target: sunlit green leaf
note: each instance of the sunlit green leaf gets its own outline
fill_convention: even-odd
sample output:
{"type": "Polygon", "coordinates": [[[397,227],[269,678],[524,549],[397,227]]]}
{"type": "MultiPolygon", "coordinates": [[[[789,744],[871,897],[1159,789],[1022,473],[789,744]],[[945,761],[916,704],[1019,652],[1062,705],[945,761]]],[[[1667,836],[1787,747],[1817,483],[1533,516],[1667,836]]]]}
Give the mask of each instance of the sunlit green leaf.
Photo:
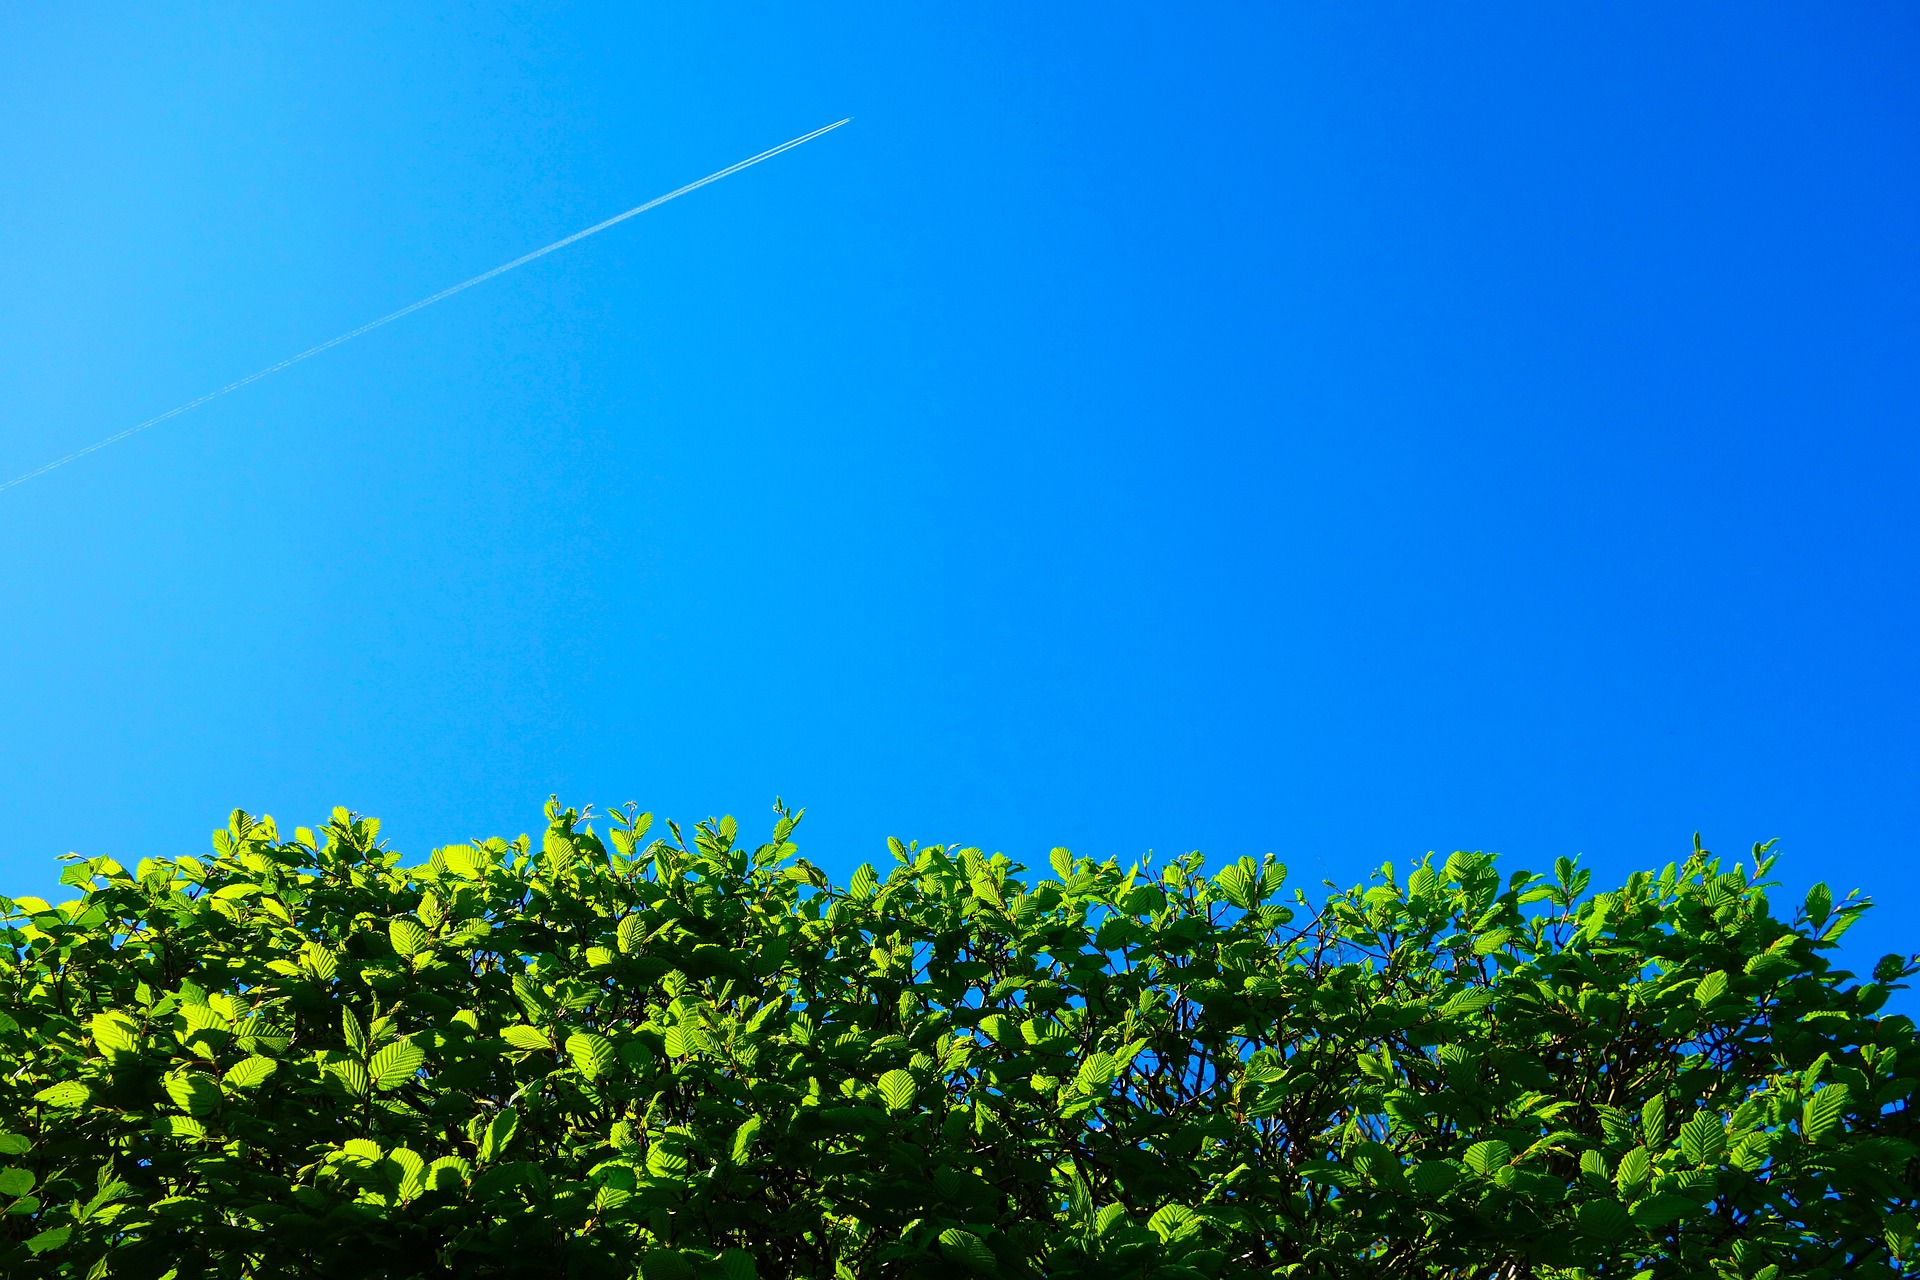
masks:
{"type": "Polygon", "coordinates": [[[615,1047],[612,1042],[597,1034],[577,1031],[569,1036],[566,1043],[567,1054],[577,1069],[590,1078],[597,1078],[607,1074],[618,1059],[615,1047]]]}
{"type": "Polygon", "coordinates": [[[1689,1163],[1697,1165],[1715,1163],[1726,1149],[1726,1134],[1723,1120],[1718,1116],[1704,1111],[1698,1113],[1681,1126],[1678,1137],[1681,1152],[1689,1163]]]}
{"type": "Polygon", "coordinates": [[[1199,1229],[1200,1219],[1190,1208],[1176,1204],[1168,1204],[1155,1211],[1148,1220],[1148,1227],[1163,1241],[1171,1241],[1184,1238],[1199,1229]]]}
{"type": "Polygon", "coordinates": [[[136,1050],[140,1040],[139,1023],[124,1013],[106,1012],[94,1015],[89,1024],[93,1040],[103,1054],[110,1058],[136,1050]]]}
{"type": "Polygon", "coordinates": [[[1802,1133],[1811,1142],[1821,1141],[1837,1129],[1845,1113],[1850,1100],[1850,1091],[1845,1084],[1833,1083],[1822,1087],[1804,1104],[1802,1116],[1802,1133]]]}
{"type": "Polygon", "coordinates": [[[425,1061],[425,1051],[407,1041],[398,1041],[384,1046],[373,1055],[368,1067],[374,1085],[383,1090],[396,1089],[413,1078],[425,1061]]]}
{"type": "Polygon", "coordinates": [[[949,1261],[975,1274],[994,1275],[998,1272],[997,1261],[992,1252],[979,1236],[960,1228],[946,1228],[938,1237],[941,1250],[949,1261]]]}
{"type": "Polygon", "coordinates": [[[53,1109],[73,1109],[86,1105],[91,1095],[90,1090],[85,1085],[72,1081],[63,1081],[37,1091],[33,1096],[37,1101],[53,1109]]]}
{"type": "Polygon", "coordinates": [[[550,1036],[539,1028],[522,1025],[510,1025],[501,1030],[501,1038],[516,1049],[534,1051],[547,1050],[553,1048],[550,1036]]]}
{"type": "Polygon", "coordinates": [[[356,1274],[395,1251],[479,1276],[544,1266],[557,1239],[580,1274],[716,1277],[995,1274],[1230,1280],[1258,1271],[1634,1276],[1635,1272],[1759,1280],[1837,1272],[1835,1261],[1909,1256],[1920,1195],[1920,1033],[1889,1005],[1910,964],[1890,956],[1864,981],[1831,941],[1866,909],[1860,896],[1773,915],[1773,854],[1726,860],[1701,849],[1595,897],[1571,857],[1546,878],[1472,851],[1376,868],[1369,883],[1275,902],[1285,871],[1271,858],[1078,859],[892,841],[887,877],[865,863],[842,891],[792,843],[798,814],[782,806],[757,847],[720,819],[646,846],[616,821],[610,858],[584,815],[555,801],[530,838],[441,847],[423,863],[383,847],[375,823],[348,812],[288,845],[265,818],[231,816],[213,858],[145,859],[131,878],[103,860],[72,860],[75,902],[2,899],[0,1032],[14,1111],[0,1117],[0,1199],[24,1280],[51,1266],[140,1276],[193,1240],[209,1274],[251,1274],[259,1257],[293,1258],[316,1274],[356,1274]],[[72,1235],[37,1258],[18,1242],[58,1224],[72,1235]]]}
{"type": "Polygon", "coordinates": [[[388,931],[390,941],[396,952],[404,957],[411,957],[430,950],[433,944],[431,935],[420,925],[412,920],[398,918],[389,922],[388,931]]]}
{"type": "Polygon", "coordinates": [[[883,1074],[876,1084],[889,1110],[897,1112],[904,1111],[912,1106],[917,1092],[917,1085],[911,1073],[895,1068],[883,1074]]]}
{"type": "Polygon", "coordinates": [[[247,1089],[255,1087],[267,1079],[277,1068],[277,1062],[262,1056],[254,1055],[240,1061],[226,1071],[221,1079],[224,1086],[236,1089],[247,1089]]]}
{"type": "Polygon", "coordinates": [[[1507,1164],[1512,1158],[1512,1149],[1506,1142],[1499,1140],[1483,1140],[1473,1144],[1466,1149],[1461,1158],[1470,1170],[1477,1174],[1486,1175],[1507,1164]]]}

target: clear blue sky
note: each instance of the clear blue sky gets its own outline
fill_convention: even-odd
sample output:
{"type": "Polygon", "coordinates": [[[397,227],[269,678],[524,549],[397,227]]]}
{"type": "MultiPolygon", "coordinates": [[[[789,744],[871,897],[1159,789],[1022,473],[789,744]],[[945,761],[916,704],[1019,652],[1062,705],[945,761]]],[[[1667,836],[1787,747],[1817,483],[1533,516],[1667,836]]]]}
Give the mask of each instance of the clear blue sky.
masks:
{"type": "Polygon", "coordinates": [[[776,793],[810,807],[804,848],[842,875],[894,834],[1009,851],[1278,853],[1307,885],[1437,849],[1489,848],[1524,866],[1582,852],[1604,878],[1682,854],[1696,828],[1723,853],[1779,836],[1796,889],[1818,875],[1886,900],[1861,949],[1914,949],[1919,830],[1920,11],[1909,4],[811,7],[218,3],[189,6],[8,4],[0,21],[0,472],[16,473],[710,170],[847,114],[853,126],[0,497],[0,869],[12,891],[48,891],[56,854],[196,852],[232,805],[309,823],[337,802],[380,815],[403,849],[534,827],[545,795],[761,824],[776,793]]]}

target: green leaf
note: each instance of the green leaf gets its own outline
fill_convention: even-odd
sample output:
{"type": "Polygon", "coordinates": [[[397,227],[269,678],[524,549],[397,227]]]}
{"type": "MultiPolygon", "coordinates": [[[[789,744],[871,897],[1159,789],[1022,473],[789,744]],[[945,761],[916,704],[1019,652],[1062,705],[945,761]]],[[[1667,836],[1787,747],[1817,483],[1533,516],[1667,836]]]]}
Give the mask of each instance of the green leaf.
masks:
{"type": "Polygon", "coordinates": [[[196,1070],[171,1074],[164,1081],[165,1091],[174,1104],[187,1114],[198,1117],[210,1114],[218,1107],[222,1099],[221,1091],[213,1078],[196,1070]]]}
{"type": "Polygon", "coordinates": [[[1609,1242],[1621,1239],[1630,1231],[1632,1224],[1627,1208],[1614,1199],[1591,1200],[1579,1206],[1575,1216],[1576,1227],[1581,1234],[1609,1242]]]}
{"type": "Polygon", "coordinates": [[[1508,1164],[1512,1156],[1511,1147],[1505,1141],[1490,1139],[1477,1142],[1468,1147],[1462,1158],[1467,1167],[1475,1173],[1485,1176],[1508,1164]]]}
{"type": "Polygon", "coordinates": [[[338,1150],[352,1162],[367,1166],[375,1165],[384,1158],[383,1148],[376,1142],[369,1139],[356,1138],[349,1139],[342,1143],[338,1150]]]}
{"type": "Polygon", "coordinates": [[[95,1015],[90,1021],[89,1026],[93,1040],[102,1053],[111,1060],[123,1054],[130,1054],[138,1050],[140,1039],[139,1024],[126,1014],[115,1012],[104,1012],[95,1015]]]}
{"type": "Polygon", "coordinates": [[[501,1032],[501,1038],[514,1048],[531,1051],[543,1051],[552,1049],[551,1036],[539,1028],[518,1024],[505,1027],[501,1032]]]}
{"type": "Polygon", "coordinates": [[[1684,1158],[1692,1165],[1716,1164],[1726,1148],[1725,1124],[1719,1116],[1702,1110],[1682,1125],[1678,1135],[1679,1145],[1684,1158]]]}
{"type": "Polygon", "coordinates": [[[993,1013],[982,1017],[979,1022],[980,1029],[997,1044],[1007,1047],[1018,1048],[1025,1042],[1017,1034],[1016,1025],[1003,1014],[993,1013]]]}
{"type": "Polygon", "coordinates": [[[1651,1154],[1647,1147],[1638,1146],[1626,1153],[1622,1158],[1615,1172],[1615,1184],[1624,1196],[1629,1196],[1632,1191],[1648,1180],[1651,1168],[1651,1154]]]}
{"type": "Polygon", "coordinates": [[[1823,927],[1831,913],[1832,903],[1832,894],[1830,889],[1825,883],[1817,883],[1809,889],[1805,899],[1804,908],[1812,928],[1817,931],[1823,927]]]}
{"type": "Polygon", "coordinates": [[[168,1267],[239,1276],[268,1254],[344,1275],[398,1254],[465,1259],[480,1270],[549,1269],[556,1240],[587,1270],[734,1280],[791,1274],[1208,1278],[1292,1269],[1632,1277],[1641,1266],[1683,1277],[1757,1280],[1911,1264],[1917,1228],[1907,1197],[1920,1104],[1920,1028],[1893,1007],[1909,961],[1893,957],[1857,978],[1820,942],[1868,909],[1863,895],[1771,915],[1772,858],[1737,865],[1704,851],[1594,897],[1571,859],[1551,881],[1469,852],[1383,869],[1369,886],[1277,901],[1281,871],[1272,860],[1050,858],[1035,871],[977,849],[897,843],[840,888],[793,846],[790,809],[771,843],[747,854],[717,820],[609,859],[580,814],[556,803],[531,837],[436,849],[424,864],[381,846],[373,824],[343,810],[315,837],[283,846],[265,821],[235,820],[219,859],[147,859],[131,878],[101,859],[80,902],[2,900],[0,1044],[18,1114],[0,1141],[4,1274],[139,1272],[168,1267]],[[71,1241],[35,1260],[21,1241],[55,1222],[75,1225],[71,1241]]]}
{"type": "Polygon", "coordinates": [[[73,1081],[64,1081],[42,1089],[34,1094],[35,1099],[48,1107],[56,1109],[74,1109],[84,1106],[91,1097],[90,1091],[86,1085],[73,1081]]]}
{"type": "Polygon", "coordinates": [[[346,1092],[356,1098],[364,1097],[371,1089],[371,1078],[366,1066],[357,1060],[349,1058],[330,1062],[324,1070],[335,1079],[346,1092]]]}
{"type": "Polygon", "coordinates": [[[207,1132],[201,1121],[190,1116],[176,1115],[165,1115],[156,1118],[154,1122],[154,1131],[162,1135],[181,1141],[199,1142],[206,1140],[207,1132]]]}
{"type": "Polygon", "coordinates": [[[1222,870],[1215,878],[1215,882],[1224,897],[1234,906],[1243,910],[1251,907],[1254,882],[1238,865],[1230,865],[1222,870]]]}
{"type": "Polygon", "coordinates": [[[877,1082],[877,1086],[889,1111],[897,1112],[907,1111],[913,1104],[917,1091],[916,1081],[909,1071],[894,1069],[883,1074],[877,1082]]]}
{"type": "Polygon", "coordinates": [[[1083,1092],[1092,1093],[1105,1089],[1118,1075],[1118,1067],[1112,1055],[1104,1052],[1096,1052],[1088,1057],[1076,1071],[1075,1083],[1083,1092]]]}
{"type": "Polygon", "coordinates": [[[1195,1233],[1200,1229],[1201,1219],[1190,1208],[1177,1204],[1168,1204],[1157,1210],[1150,1218],[1147,1225],[1163,1243],[1182,1239],[1195,1233]]]}
{"type": "Polygon", "coordinates": [[[383,1163],[387,1182],[398,1202],[405,1203],[417,1198],[427,1190],[427,1166],[421,1156],[409,1149],[402,1147],[393,1150],[383,1163]]]}
{"type": "Polygon", "coordinates": [[[1444,1017],[1452,1017],[1479,1011],[1493,1002],[1493,992],[1483,989],[1470,989],[1459,992],[1445,1002],[1438,1011],[1444,1017]]]}
{"type": "Polygon", "coordinates": [[[1630,1218],[1633,1225],[1644,1230],[1656,1230],[1669,1224],[1699,1214],[1702,1206],[1684,1197],[1668,1193],[1660,1193],[1647,1198],[1634,1205],[1630,1212],[1630,1218]]]}
{"type": "Polygon", "coordinates": [[[425,1061],[425,1051],[410,1042],[403,1040],[387,1044],[374,1054],[368,1069],[374,1085],[381,1090],[393,1090],[413,1079],[425,1061]]]}
{"type": "Polygon", "coordinates": [[[433,949],[433,939],[426,929],[412,920],[397,917],[389,922],[388,933],[391,944],[399,955],[410,958],[433,949]]]}
{"type": "Polygon", "coordinates": [[[277,1068],[277,1064],[274,1060],[258,1055],[254,1055],[242,1060],[227,1071],[222,1078],[222,1084],[231,1089],[245,1089],[255,1087],[272,1075],[277,1068]]]}
{"type": "Polygon", "coordinates": [[[1820,1142],[1839,1126],[1850,1100],[1849,1088],[1844,1084],[1833,1083],[1822,1087],[1804,1104],[1802,1116],[1802,1134],[1809,1142],[1820,1142]]]}
{"type": "Polygon", "coordinates": [[[618,1059],[615,1047],[611,1041],[597,1034],[586,1032],[577,1032],[570,1035],[566,1042],[566,1051],[576,1068],[590,1079],[596,1079],[608,1074],[618,1059]]]}
{"type": "Polygon", "coordinates": [[[1602,1152],[1593,1148],[1582,1152],[1580,1159],[1580,1169],[1583,1176],[1598,1184],[1605,1185],[1609,1180],[1606,1155],[1602,1152]]]}
{"type": "Polygon", "coordinates": [[[1654,1095],[1643,1106],[1641,1116],[1642,1132],[1646,1145],[1652,1149],[1657,1149],[1665,1144],[1666,1100],[1663,1095],[1654,1095]]]}
{"type": "Polygon", "coordinates": [[[695,1273],[693,1268],[677,1250],[656,1248],[647,1250],[640,1256],[640,1268],[642,1280],[693,1280],[695,1273]]]}
{"type": "Polygon", "coordinates": [[[1507,946],[1514,936],[1513,931],[1505,928],[1497,928],[1477,937],[1472,944],[1473,953],[1478,956],[1489,956],[1507,946]]]}
{"type": "Polygon", "coordinates": [[[732,1162],[737,1165],[744,1163],[762,1127],[762,1119],[757,1115],[751,1115],[736,1128],[732,1142],[731,1151],[732,1162]]]}
{"type": "Polygon", "coordinates": [[[649,1173],[658,1178],[673,1179],[686,1172],[690,1163],[685,1153],[664,1143],[656,1143],[648,1148],[646,1159],[646,1167],[649,1173]]]}
{"type": "Polygon", "coordinates": [[[15,1167],[0,1169],[0,1195],[12,1198],[25,1196],[32,1191],[37,1179],[31,1171],[15,1167]]]}
{"type": "Polygon", "coordinates": [[[73,1229],[70,1225],[64,1225],[43,1231],[29,1238],[25,1243],[30,1252],[37,1255],[64,1245],[70,1237],[73,1229]]]}
{"type": "Polygon", "coordinates": [[[508,1107],[495,1114],[486,1126],[478,1146],[479,1161],[483,1164],[491,1163],[503,1152],[512,1139],[517,1129],[518,1117],[516,1108],[508,1107]]]}
{"type": "Polygon", "coordinates": [[[992,1252],[979,1236],[960,1228],[948,1228],[940,1232],[938,1240],[942,1253],[952,1262],[976,1274],[997,1275],[997,1261],[992,1252]]]}
{"type": "Polygon", "coordinates": [[[452,1190],[463,1186],[471,1175],[471,1167],[465,1159],[455,1156],[443,1156],[434,1160],[426,1169],[426,1182],[429,1190],[452,1190]]]}

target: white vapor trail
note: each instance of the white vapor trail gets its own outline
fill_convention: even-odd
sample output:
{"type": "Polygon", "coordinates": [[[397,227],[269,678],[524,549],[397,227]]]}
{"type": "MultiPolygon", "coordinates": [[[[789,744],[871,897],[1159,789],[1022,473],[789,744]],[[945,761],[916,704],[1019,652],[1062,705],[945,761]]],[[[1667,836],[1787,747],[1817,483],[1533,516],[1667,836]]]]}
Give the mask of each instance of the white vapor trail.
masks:
{"type": "Polygon", "coordinates": [[[0,484],[0,492],[5,491],[328,350],[484,282],[596,234],[637,215],[801,145],[849,122],[848,117],[750,157],[431,295],[96,442],[0,484]]]}

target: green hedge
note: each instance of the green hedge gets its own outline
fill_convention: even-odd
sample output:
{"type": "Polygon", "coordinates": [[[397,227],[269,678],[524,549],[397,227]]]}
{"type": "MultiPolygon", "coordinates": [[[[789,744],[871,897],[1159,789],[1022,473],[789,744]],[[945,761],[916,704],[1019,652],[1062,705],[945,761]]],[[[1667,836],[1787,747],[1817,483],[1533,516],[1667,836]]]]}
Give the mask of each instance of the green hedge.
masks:
{"type": "Polygon", "coordinates": [[[0,1270],[8,1277],[917,1276],[1825,1277],[1914,1274],[1917,1038],[1911,1020],[1881,1010],[1910,963],[1888,956],[1866,983],[1832,966],[1834,947],[1866,903],[1816,890],[1785,916],[1768,904],[1769,851],[1732,866],[1704,851],[1595,896],[1574,864],[1502,877],[1490,856],[1459,853],[1312,903],[1270,857],[1203,872],[1199,855],[1129,868],[1054,853],[1039,870],[976,850],[891,844],[887,870],[862,865],[842,889],[797,854],[787,809],[757,849],[739,844],[731,817],[649,843],[647,815],[613,814],[604,834],[555,803],[542,839],[452,845],[411,866],[378,843],[379,823],[337,809],[326,828],[281,840],[272,821],[235,813],[209,859],[71,861],[72,903],[1,899],[0,1270]]]}

